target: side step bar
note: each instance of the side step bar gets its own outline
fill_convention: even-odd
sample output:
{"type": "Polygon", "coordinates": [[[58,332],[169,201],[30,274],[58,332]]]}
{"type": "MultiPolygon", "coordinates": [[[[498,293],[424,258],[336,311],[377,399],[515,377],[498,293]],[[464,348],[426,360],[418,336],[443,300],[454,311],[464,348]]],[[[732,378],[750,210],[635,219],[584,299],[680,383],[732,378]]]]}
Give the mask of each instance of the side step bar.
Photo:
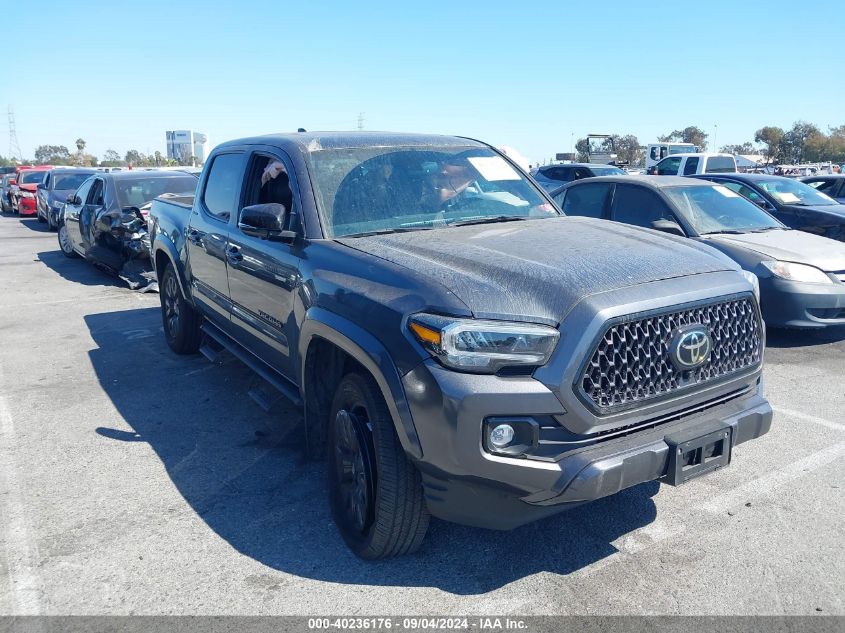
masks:
{"type": "MultiPolygon", "coordinates": [[[[206,320],[201,328],[207,337],[237,358],[297,406],[302,406],[303,402],[295,386],[252,354],[244,349],[218,328],[206,320]]],[[[201,349],[204,355],[214,362],[216,361],[216,354],[207,354],[201,349]]]]}

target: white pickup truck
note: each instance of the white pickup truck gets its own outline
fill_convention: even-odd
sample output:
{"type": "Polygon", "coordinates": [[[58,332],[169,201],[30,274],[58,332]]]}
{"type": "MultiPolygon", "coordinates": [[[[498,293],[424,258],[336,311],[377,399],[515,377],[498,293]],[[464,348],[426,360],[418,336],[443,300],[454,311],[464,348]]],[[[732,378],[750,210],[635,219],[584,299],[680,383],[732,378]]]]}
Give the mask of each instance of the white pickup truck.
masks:
{"type": "Polygon", "coordinates": [[[661,175],[684,176],[696,174],[715,173],[737,173],[736,159],[732,154],[710,153],[680,153],[668,156],[647,170],[649,175],[661,175]]]}

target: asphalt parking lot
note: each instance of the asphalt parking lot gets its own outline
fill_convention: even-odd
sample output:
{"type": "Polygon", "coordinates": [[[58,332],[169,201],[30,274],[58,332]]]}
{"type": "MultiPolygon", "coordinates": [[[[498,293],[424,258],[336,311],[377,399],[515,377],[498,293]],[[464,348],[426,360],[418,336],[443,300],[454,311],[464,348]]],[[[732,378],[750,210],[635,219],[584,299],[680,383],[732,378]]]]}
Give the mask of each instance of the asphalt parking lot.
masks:
{"type": "Polygon", "coordinates": [[[731,467],[678,488],[648,484],[509,533],[489,532],[434,521],[422,549],[412,556],[374,564],[357,560],[346,548],[330,520],[321,463],[306,461],[301,450],[300,413],[280,399],[267,414],[246,393],[262,382],[234,359],[215,366],[202,357],[176,357],[163,342],[157,294],[138,294],[80,260],[68,260],[58,250],[56,236],[35,220],[3,215],[0,226],[0,614],[393,614],[845,614],[845,507],[844,332],[813,334],[770,332],[765,387],[777,414],[770,435],[735,450],[731,467]]]}

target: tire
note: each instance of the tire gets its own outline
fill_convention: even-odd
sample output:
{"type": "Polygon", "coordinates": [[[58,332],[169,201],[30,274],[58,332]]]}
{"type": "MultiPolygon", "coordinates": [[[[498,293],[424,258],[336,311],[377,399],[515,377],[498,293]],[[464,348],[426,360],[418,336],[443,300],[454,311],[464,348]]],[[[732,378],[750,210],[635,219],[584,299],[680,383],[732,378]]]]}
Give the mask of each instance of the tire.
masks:
{"type": "Polygon", "coordinates": [[[47,221],[41,214],[39,210],[37,210],[36,213],[36,218],[39,223],[43,223],[47,221]]]}
{"type": "Polygon", "coordinates": [[[350,372],[341,380],[333,400],[329,418],[328,455],[329,495],[333,517],[344,540],[353,553],[365,560],[374,560],[410,553],[418,549],[425,537],[430,517],[424,499],[420,475],[403,450],[396,434],[391,416],[379,389],[372,377],[350,372]]]}
{"type": "Polygon", "coordinates": [[[48,228],[49,231],[56,231],[57,227],[52,218],[48,210],[47,220],[48,228]]]}
{"type": "Polygon", "coordinates": [[[201,329],[202,317],[184,298],[180,289],[176,271],[172,265],[168,263],[161,278],[160,296],[163,326],[166,340],[170,348],[176,353],[181,355],[194,354],[199,350],[202,340],[202,333],[201,329]]]}
{"type": "Polygon", "coordinates": [[[78,254],[74,250],[67,232],[66,224],[62,223],[58,229],[57,238],[61,252],[68,258],[79,258],[78,254]]]}

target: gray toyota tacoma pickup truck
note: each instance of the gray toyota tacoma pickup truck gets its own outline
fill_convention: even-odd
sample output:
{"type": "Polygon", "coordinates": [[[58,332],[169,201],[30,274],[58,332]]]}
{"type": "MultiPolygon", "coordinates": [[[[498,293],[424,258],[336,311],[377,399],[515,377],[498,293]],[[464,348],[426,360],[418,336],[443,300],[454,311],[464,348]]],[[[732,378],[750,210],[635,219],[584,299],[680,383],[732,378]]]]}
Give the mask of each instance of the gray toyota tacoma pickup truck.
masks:
{"type": "Polygon", "coordinates": [[[223,143],[212,152],[200,177],[195,197],[158,198],[150,212],[151,250],[159,283],[165,336],[175,353],[195,353],[203,346],[229,350],[304,409],[306,449],[327,456],[331,509],[341,535],[357,556],[372,559],[412,552],[423,541],[430,515],[473,526],[509,529],[650,480],[676,485],[729,464],[733,447],[768,432],[773,414],[760,385],[765,340],[753,278],[710,247],[648,230],[587,218],[563,217],[541,188],[505,156],[486,144],[466,138],[360,132],[271,135],[223,143]]]}

